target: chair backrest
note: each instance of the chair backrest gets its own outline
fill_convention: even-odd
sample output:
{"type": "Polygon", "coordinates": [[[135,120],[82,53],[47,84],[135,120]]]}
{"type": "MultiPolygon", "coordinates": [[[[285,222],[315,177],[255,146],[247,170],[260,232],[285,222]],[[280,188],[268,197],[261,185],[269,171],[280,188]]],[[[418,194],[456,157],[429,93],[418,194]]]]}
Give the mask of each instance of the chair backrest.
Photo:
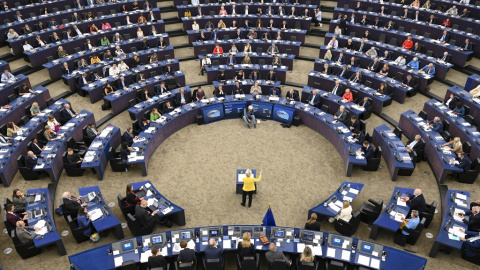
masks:
{"type": "Polygon", "coordinates": [[[427,116],[428,116],[426,112],[422,110],[423,111],[420,111],[418,115],[419,115],[419,117],[425,120],[427,120],[427,116]]]}
{"type": "Polygon", "coordinates": [[[254,258],[255,257],[244,257],[241,263],[241,269],[243,270],[247,270],[256,269],[256,262],[254,258]]]}
{"type": "Polygon", "coordinates": [[[193,270],[195,269],[194,265],[193,265],[190,263],[179,263],[179,269],[186,270],[193,270]]]}
{"type": "Polygon", "coordinates": [[[315,270],[315,264],[312,262],[299,262],[298,266],[298,270],[315,270]]]}
{"type": "Polygon", "coordinates": [[[222,264],[219,258],[215,258],[215,259],[210,258],[205,260],[205,270],[220,270],[222,266],[222,264]]]}
{"type": "Polygon", "coordinates": [[[281,259],[275,259],[275,260],[271,265],[270,269],[275,270],[287,270],[287,265],[285,261],[281,259]]]}
{"type": "Polygon", "coordinates": [[[138,270],[138,266],[134,260],[128,260],[130,261],[125,261],[123,262],[121,268],[119,269],[124,270],[138,270]]]}
{"type": "Polygon", "coordinates": [[[442,121],[443,125],[443,129],[444,131],[448,131],[450,126],[450,124],[448,120],[446,119],[442,121]]]}

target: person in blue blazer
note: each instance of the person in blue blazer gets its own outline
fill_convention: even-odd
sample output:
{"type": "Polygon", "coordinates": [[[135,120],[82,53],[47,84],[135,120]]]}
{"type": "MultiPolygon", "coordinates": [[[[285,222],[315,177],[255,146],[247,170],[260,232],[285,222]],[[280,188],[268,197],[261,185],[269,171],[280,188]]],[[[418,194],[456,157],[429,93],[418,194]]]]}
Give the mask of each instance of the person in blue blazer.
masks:
{"type": "Polygon", "coordinates": [[[269,96],[278,97],[282,96],[281,95],[281,93],[280,89],[276,88],[278,87],[274,87],[270,89],[269,92],[269,96]]]}
{"type": "Polygon", "coordinates": [[[452,158],[451,161],[451,162],[458,161],[459,164],[455,164],[456,167],[461,168],[462,168],[464,172],[465,172],[471,169],[471,163],[470,159],[466,156],[464,152],[460,152],[459,151],[458,156],[456,159],[452,158]]]}
{"type": "Polygon", "coordinates": [[[433,64],[434,63],[431,63],[423,67],[420,71],[421,74],[422,72],[426,74],[431,75],[433,76],[435,73],[435,68],[433,64]]]}
{"type": "Polygon", "coordinates": [[[461,237],[460,240],[463,242],[461,247],[465,249],[465,253],[468,257],[472,257],[477,255],[476,251],[472,251],[472,248],[479,249],[480,249],[480,240],[479,235],[480,237],[480,232],[472,231],[465,231],[462,229],[459,230],[466,232],[464,233],[466,234],[465,238],[461,237]]]}
{"type": "Polygon", "coordinates": [[[236,60],[234,56],[231,54],[229,54],[229,57],[227,59],[227,65],[228,65],[232,66],[236,64],[236,60]]]}
{"type": "Polygon", "coordinates": [[[90,218],[92,217],[89,215],[87,215],[87,210],[85,207],[81,207],[80,209],[79,207],[77,218],[77,226],[80,228],[87,227],[89,228],[85,230],[84,233],[85,236],[90,237],[92,233],[91,226],[90,227],[91,222],[90,218]]]}
{"type": "Polygon", "coordinates": [[[210,238],[209,243],[209,245],[205,248],[204,252],[205,256],[205,260],[212,259],[219,259],[222,264],[223,260],[223,248],[218,246],[217,242],[212,238],[210,238]]]}
{"type": "Polygon", "coordinates": [[[308,103],[309,104],[313,106],[317,106],[318,105],[320,101],[320,97],[317,93],[317,90],[313,90],[310,94],[308,100],[307,99],[308,103]]]}
{"type": "Polygon", "coordinates": [[[417,57],[414,57],[413,60],[408,63],[407,66],[408,67],[412,68],[416,70],[419,68],[419,64],[418,59],[417,57]]]}
{"type": "Polygon", "coordinates": [[[340,54],[336,60],[337,63],[344,65],[345,63],[345,57],[343,53],[344,52],[340,52],[340,54]]]}
{"type": "Polygon", "coordinates": [[[215,41],[219,40],[220,38],[218,32],[218,30],[216,29],[212,32],[211,37],[211,39],[215,41]]]}
{"type": "Polygon", "coordinates": [[[433,131],[435,131],[439,133],[443,131],[443,124],[440,119],[439,117],[435,117],[429,124],[433,131]]]}

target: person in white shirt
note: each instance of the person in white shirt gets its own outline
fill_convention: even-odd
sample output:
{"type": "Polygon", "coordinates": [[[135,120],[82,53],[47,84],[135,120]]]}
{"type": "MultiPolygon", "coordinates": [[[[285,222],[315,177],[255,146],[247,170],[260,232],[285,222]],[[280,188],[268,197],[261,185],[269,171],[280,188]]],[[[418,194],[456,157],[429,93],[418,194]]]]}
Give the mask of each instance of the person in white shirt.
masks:
{"type": "Polygon", "coordinates": [[[400,66],[402,66],[406,64],[406,61],[403,55],[401,55],[393,62],[396,64],[400,66]]]}
{"type": "Polygon", "coordinates": [[[246,5],[245,8],[244,14],[247,15],[249,14],[249,10],[248,7],[250,6],[246,5]]]}
{"type": "Polygon", "coordinates": [[[211,66],[211,59],[206,56],[208,55],[204,55],[202,60],[201,63],[201,70],[199,75],[202,75],[203,77],[205,70],[205,66],[211,66]]]}
{"type": "Polygon", "coordinates": [[[119,57],[125,55],[124,51],[119,47],[121,46],[117,46],[116,49],[115,53],[117,57],[119,57]]]}
{"type": "Polygon", "coordinates": [[[332,49],[330,48],[337,49],[338,47],[338,42],[334,36],[327,45],[327,49],[332,49]]]}
{"type": "Polygon", "coordinates": [[[192,26],[192,30],[198,31],[199,29],[199,24],[195,21],[197,20],[194,20],[192,26]]]}
{"type": "Polygon", "coordinates": [[[458,15],[458,10],[455,5],[453,6],[449,9],[448,9],[446,13],[449,15],[458,15]]]}
{"type": "Polygon", "coordinates": [[[346,199],[344,202],[343,200],[343,206],[339,214],[338,214],[334,217],[329,219],[329,222],[332,223],[336,220],[340,220],[340,219],[346,222],[349,222],[352,216],[352,208],[350,204],[346,199]]]}
{"type": "Polygon", "coordinates": [[[26,52],[33,51],[34,49],[29,43],[28,45],[28,41],[25,40],[23,47],[24,51],[26,52]]]}
{"type": "Polygon", "coordinates": [[[114,64],[113,65],[109,70],[109,76],[119,75],[120,71],[120,69],[116,66],[118,65],[114,64]]]}
{"type": "Polygon", "coordinates": [[[7,83],[5,82],[11,83],[13,82],[15,78],[13,74],[12,74],[7,70],[5,70],[1,77],[1,82],[3,83],[7,83]]]}
{"type": "Polygon", "coordinates": [[[83,34],[80,30],[75,24],[73,27],[73,28],[75,32],[78,36],[83,36],[83,34]]]}
{"type": "Polygon", "coordinates": [[[123,60],[121,60],[118,67],[120,71],[121,72],[126,71],[130,68],[129,67],[123,60]]]}

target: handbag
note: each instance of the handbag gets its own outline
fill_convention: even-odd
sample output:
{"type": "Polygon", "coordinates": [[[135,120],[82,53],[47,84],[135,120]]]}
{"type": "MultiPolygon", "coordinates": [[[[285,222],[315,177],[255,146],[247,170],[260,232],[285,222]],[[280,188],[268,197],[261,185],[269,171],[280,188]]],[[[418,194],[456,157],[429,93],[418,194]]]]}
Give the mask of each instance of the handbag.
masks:
{"type": "Polygon", "coordinates": [[[93,233],[90,237],[90,239],[92,243],[96,243],[100,241],[100,239],[101,239],[99,234],[97,233],[93,233]]]}

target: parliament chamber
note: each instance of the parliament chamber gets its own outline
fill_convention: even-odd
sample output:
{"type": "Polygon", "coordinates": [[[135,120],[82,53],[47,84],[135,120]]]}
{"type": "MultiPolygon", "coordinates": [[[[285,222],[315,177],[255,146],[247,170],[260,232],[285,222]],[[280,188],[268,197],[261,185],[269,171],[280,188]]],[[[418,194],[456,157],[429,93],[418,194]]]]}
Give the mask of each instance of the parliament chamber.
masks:
{"type": "Polygon", "coordinates": [[[0,172],[3,225],[0,244],[0,270],[33,268],[82,270],[133,269],[215,269],[276,270],[299,269],[477,269],[480,261],[480,189],[477,181],[480,167],[480,1],[470,0],[330,0],[0,0],[0,172]]]}

